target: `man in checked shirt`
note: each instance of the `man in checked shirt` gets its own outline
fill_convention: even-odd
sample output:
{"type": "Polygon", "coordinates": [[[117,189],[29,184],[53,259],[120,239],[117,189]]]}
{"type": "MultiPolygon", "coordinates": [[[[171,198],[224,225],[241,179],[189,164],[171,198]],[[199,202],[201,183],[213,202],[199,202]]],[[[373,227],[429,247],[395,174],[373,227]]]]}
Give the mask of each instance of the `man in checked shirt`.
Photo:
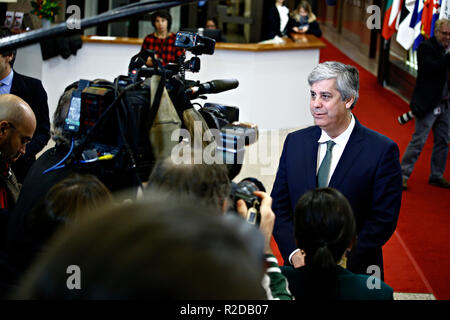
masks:
{"type": "MultiPolygon", "coordinates": [[[[180,55],[184,53],[184,49],[174,46],[176,38],[176,34],[169,31],[171,26],[172,20],[170,13],[166,10],[161,10],[151,14],[151,20],[152,24],[156,31],[146,36],[141,47],[141,51],[148,49],[155,51],[156,57],[161,61],[163,66],[165,66],[169,63],[177,63],[180,55]]],[[[150,56],[147,61],[147,66],[153,66],[150,56]]]]}

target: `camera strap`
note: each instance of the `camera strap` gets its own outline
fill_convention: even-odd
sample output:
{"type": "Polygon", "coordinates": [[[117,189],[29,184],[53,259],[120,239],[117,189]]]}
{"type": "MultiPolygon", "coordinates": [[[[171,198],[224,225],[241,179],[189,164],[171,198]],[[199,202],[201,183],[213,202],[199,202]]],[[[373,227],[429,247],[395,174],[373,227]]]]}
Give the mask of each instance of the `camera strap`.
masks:
{"type": "MultiPolygon", "coordinates": [[[[154,100],[152,105],[150,109],[148,120],[148,129],[152,128],[157,112],[158,112],[162,96],[165,87],[166,79],[166,75],[165,70],[162,64],[159,60],[155,58],[154,52],[150,51],[148,51],[151,58],[156,69],[159,69],[161,76],[156,93],[155,94],[154,100]]],[[[152,89],[150,86],[150,90],[152,89]]]]}
{"type": "Polygon", "coordinates": [[[160,79],[157,90],[155,94],[154,100],[152,106],[151,106],[148,118],[148,126],[150,129],[153,125],[157,113],[159,109],[160,104],[164,88],[165,88],[165,78],[163,75],[160,79]]]}

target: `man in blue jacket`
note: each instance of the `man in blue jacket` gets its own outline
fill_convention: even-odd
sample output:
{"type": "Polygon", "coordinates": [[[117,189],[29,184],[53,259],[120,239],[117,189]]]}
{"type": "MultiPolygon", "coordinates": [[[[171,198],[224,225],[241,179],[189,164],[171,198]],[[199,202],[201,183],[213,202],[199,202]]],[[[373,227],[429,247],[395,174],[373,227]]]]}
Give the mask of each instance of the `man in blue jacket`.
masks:
{"type": "MultiPolygon", "coordinates": [[[[36,158],[36,156],[48,143],[50,136],[50,132],[49,109],[47,99],[47,94],[40,80],[20,74],[13,69],[14,63],[16,56],[16,49],[4,52],[0,52],[0,94],[13,94],[24,100],[32,109],[36,117],[37,125],[32,141],[27,145],[25,154],[21,157],[11,166],[19,182],[23,183],[26,174],[36,158]]],[[[0,38],[8,37],[13,34],[8,28],[0,27],[0,38]]]]}
{"type": "Polygon", "coordinates": [[[273,207],[276,217],[274,236],[286,264],[291,263],[297,268],[304,264],[301,248],[297,248],[294,237],[293,212],[298,199],[306,192],[317,187],[332,187],[344,194],[349,201],[355,214],[358,238],[357,243],[348,255],[347,266],[350,271],[357,273],[366,273],[369,266],[377,265],[383,279],[383,268],[382,247],[392,235],[396,227],[401,203],[402,181],[398,146],[390,139],[361,125],[351,111],[357,102],[359,86],[359,74],[355,67],[337,62],[325,62],[316,66],[307,79],[311,87],[310,110],[316,125],[289,134],[285,141],[272,193],[273,207]]]}

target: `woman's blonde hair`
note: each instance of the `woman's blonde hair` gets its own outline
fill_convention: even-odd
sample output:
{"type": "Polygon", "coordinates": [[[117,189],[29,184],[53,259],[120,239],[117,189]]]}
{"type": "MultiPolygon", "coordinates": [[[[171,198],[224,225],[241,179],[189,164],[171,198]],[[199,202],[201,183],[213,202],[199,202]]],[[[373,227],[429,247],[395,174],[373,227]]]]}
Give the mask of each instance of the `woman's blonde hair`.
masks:
{"type": "Polygon", "coordinates": [[[304,0],[305,1],[301,1],[295,10],[291,13],[291,17],[297,21],[300,21],[300,16],[299,11],[302,7],[308,14],[308,23],[310,23],[316,20],[316,16],[315,15],[312,11],[312,9],[311,5],[308,1],[304,0]]]}

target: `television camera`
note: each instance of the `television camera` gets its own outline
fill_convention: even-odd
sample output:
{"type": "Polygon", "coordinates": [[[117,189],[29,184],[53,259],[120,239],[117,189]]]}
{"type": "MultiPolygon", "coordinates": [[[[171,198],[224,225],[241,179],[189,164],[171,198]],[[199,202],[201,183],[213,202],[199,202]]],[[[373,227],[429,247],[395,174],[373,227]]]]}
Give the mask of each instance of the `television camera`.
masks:
{"type": "Polygon", "coordinates": [[[45,171],[45,173],[65,167],[81,172],[95,173],[112,191],[142,185],[142,181],[146,181],[155,162],[158,158],[149,136],[161,103],[162,91],[166,90],[183,127],[188,127],[182,114],[187,110],[196,110],[209,129],[216,129],[220,131],[220,138],[215,141],[217,145],[216,153],[228,166],[231,180],[239,173],[243,160],[244,146],[255,142],[258,137],[258,131],[255,125],[238,122],[240,110],[236,107],[207,103],[197,111],[191,101],[206,94],[218,93],[236,88],[239,83],[236,79],[215,80],[204,83],[185,79],[185,71],[196,72],[200,71],[200,54],[214,54],[215,40],[190,32],[177,32],[175,46],[181,47],[195,55],[188,61],[183,53],[177,64],[170,64],[164,67],[151,50],[142,51],[130,59],[128,76],[118,76],[113,82],[80,80],[65,89],[72,90],[71,100],[65,121],[64,132],[72,140],[69,152],[59,163],[45,171]],[[159,76],[160,80],[157,88],[151,88],[151,80],[153,76],[159,76]],[[149,56],[153,63],[153,67],[147,67],[146,63],[149,56]]]}

